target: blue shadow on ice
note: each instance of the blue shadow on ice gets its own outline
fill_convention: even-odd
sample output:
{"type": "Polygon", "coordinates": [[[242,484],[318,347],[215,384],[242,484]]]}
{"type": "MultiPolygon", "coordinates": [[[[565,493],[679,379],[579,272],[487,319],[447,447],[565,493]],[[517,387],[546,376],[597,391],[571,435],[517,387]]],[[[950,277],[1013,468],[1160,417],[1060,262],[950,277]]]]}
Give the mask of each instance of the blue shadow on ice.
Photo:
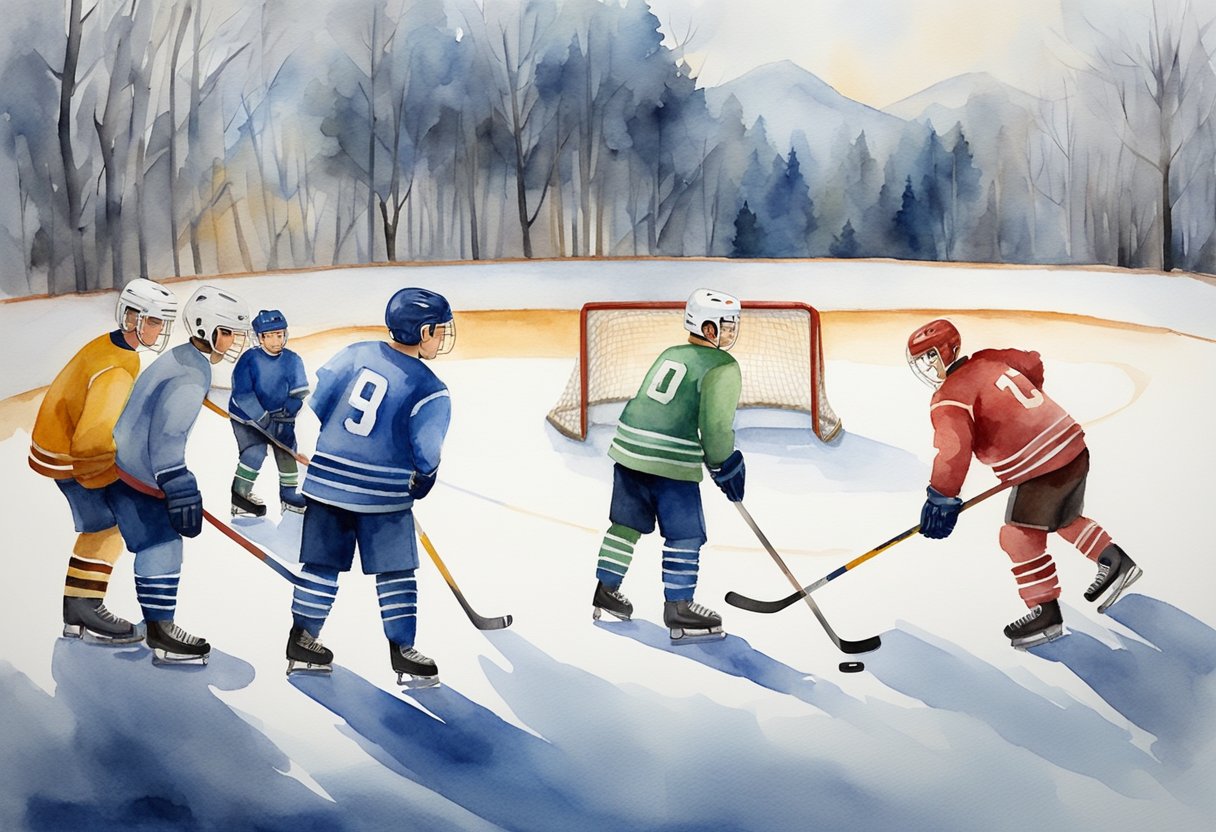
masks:
{"type": "MultiPolygon", "coordinates": [[[[247,829],[336,830],[351,828],[335,806],[294,779],[283,776],[291,761],[264,736],[216,697],[213,689],[234,690],[248,685],[255,677],[251,665],[215,650],[207,667],[153,667],[149,650],[141,645],[119,648],[92,646],[76,640],[58,640],[53,647],[52,672],[57,687],[51,697],[5,663],[0,663],[0,698],[6,703],[0,721],[5,739],[0,771],[4,784],[0,800],[23,801],[22,829],[39,830],[247,829]]],[[[0,817],[13,815],[20,806],[0,806],[0,817]]]]}
{"type": "MultiPolygon", "coordinates": [[[[1158,773],[1158,762],[1131,744],[1129,732],[1110,723],[1093,709],[1062,694],[1056,702],[1027,689],[996,668],[952,643],[940,641],[906,626],[883,634],[883,648],[866,657],[866,670],[884,684],[935,709],[960,713],[980,721],[1009,743],[1021,747],[1062,768],[1095,778],[1120,793],[1133,797],[1144,796],[1143,772],[1158,773]]],[[[1076,636],[1071,636],[1056,643],[1063,644],[1076,636]]]]}
{"type": "Polygon", "coordinates": [[[1138,593],[1122,597],[1106,614],[1142,638],[1149,644],[1117,635],[1120,647],[1112,648],[1090,636],[1075,632],[1061,639],[1031,649],[1036,656],[1065,665],[1119,713],[1157,738],[1151,750],[1163,763],[1180,769],[1191,765],[1193,754],[1212,741],[1216,724],[1216,680],[1212,679],[1216,666],[1216,630],[1174,606],[1138,593]]]}
{"type": "Polygon", "coordinates": [[[489,710],[448,687],[412,691],[407,695],[421,707],[388,693],[344,668],[336,667],[330,676],[295,674],[289,680],[299,690],[345,720],[369,753],[403,776],[442,795],[475,814],[507,829],[558,830],[620,828],[620,819],[585,803],[578,795],[558,783],[567,764],[563,753],[542,739],[508,723],[489,710]]]}

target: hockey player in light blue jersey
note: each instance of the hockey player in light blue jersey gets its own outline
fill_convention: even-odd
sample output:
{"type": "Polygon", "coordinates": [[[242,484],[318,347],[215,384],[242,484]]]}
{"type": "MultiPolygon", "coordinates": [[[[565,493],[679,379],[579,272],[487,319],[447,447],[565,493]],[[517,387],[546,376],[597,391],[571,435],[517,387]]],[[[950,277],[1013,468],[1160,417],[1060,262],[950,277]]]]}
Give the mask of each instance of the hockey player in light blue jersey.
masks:
{"type": "Polygon", "coordinates": [[[300,559],[305,568],[292,600],[293,625],[287,645],[288,670],[329,671],[334,654],[316,641],[336,597],[339,573],[351,570],[357,544],[364,574],[375,574],[382,621],[399,684],[422,686],[438,683],[436,663],[415,649],[418,557],[411,506],[429,492],[434,483],[451,414],[448,390],[424,362],[450,350],[456,338],[451,308],[443,296],[419,287],[399,290],[388,302],[385,318],[391,340],[357,343],[343,349],[318,371],[316,391],[308,402],[321,422],[319,438],[301,489],[308,506],[304,519],[300,559]]]}
{"type": "Polygon", "coordinates": [[[114,430],[119,480],[109,486],[115,517],[127,548],[135,554],[134,568],[137,599],[147,624],[146,642],[160,662],[206,662],[211,647],[203,638],[186,633],[174,620],[183,555],[182,537],[197,537],[202,527],[202,501],[196,479],[185,463],[187,441],[212,382],[212,366],[224,360],[235,361],[244,346],[250,324],[248,308],[241,298],[206,284],[197,289],[184,306],[181,323],[191,340],[165,353],[140,374],[114,430]]]}
{"type": "Polygon", "coordinates": [[[280,310],[262,310],[253,318],[252,329],[261,349],[245,351],[237,362],[232,375],[232,391],[229,408],[240,459],[231,485],[232,515],[263,516],[266,510],[262,500],[253,493],[253,486],[269,447],[273,451],[279,478],[279,491],[282,511],[303,513],[306,504],[298,491],[299,477],[296,458],[284,448],[296,449],[295,419],[309,392],[309,385],[303,361],[298,354],[286,347],[288,334],[286,318],[280,310]]]}

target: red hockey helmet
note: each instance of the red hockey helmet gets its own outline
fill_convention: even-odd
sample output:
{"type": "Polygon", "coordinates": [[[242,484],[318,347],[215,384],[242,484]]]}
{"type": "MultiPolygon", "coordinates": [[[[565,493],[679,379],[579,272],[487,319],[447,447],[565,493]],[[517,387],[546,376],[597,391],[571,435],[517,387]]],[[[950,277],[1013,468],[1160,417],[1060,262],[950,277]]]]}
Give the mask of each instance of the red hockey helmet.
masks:
{"type": "Polygon", "coordinates": [[[907,341],[906,358],[916,376],[933,388],[939,387],[944,381],[946,368],[959,357],[961,346],[961,335],[950,321],[943,319],[937,319],[926,324],[914,331],[907,341]]]}

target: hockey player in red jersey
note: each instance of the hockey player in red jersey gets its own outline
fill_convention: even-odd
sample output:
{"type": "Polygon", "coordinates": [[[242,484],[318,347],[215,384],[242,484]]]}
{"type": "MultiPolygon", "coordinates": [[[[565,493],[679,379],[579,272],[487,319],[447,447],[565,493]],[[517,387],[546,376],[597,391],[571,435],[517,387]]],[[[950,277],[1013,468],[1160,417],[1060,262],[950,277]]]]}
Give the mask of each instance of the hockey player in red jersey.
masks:
{"type": "Polygon", "coordinates": [[[961,336],[950,321],[939,319],[918,328],[908,339],[906,358],[915,375],[935,389],[930,408],[937,452],[921,517],[921,533],[932,539],[946,538],[953,530],[963,503],[959,496],[973,454],[1003,481],[1013,486],[998,542],[1011,559],[1020,596],[1031,611],[1004,629],[1013,646],[1023,649],[1064,635],[1056,567],[1047,549],[1047,534],[1054,531],[1097,564],[1097,576],[1083,595],[1103,612],[1141,575],[1141,570],[1100,525],[1081,514],[1090,458],[1082,428],[1063,408],[1043,392],[1044,367],[1037,351],[984,349],[969,357],[961,355],[961,336]]]}

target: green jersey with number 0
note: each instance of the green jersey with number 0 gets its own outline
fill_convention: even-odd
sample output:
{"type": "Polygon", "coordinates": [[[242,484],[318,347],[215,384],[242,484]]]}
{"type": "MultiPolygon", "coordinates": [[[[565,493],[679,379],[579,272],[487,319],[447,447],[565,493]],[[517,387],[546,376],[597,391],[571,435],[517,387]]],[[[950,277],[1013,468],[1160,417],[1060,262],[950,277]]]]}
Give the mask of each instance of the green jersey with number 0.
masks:
{"type": "Polygon", "coordinates": [[[700,482],[703,464],[720,465],[734,450],[733,422],[741,391],[741,373],[737,361],[728,353],[718,349],[689,343],[668,348],[655,360],[636,395],[625,406],[609,452],[610,457],[627,468],[673,479],[700,482]]]}

